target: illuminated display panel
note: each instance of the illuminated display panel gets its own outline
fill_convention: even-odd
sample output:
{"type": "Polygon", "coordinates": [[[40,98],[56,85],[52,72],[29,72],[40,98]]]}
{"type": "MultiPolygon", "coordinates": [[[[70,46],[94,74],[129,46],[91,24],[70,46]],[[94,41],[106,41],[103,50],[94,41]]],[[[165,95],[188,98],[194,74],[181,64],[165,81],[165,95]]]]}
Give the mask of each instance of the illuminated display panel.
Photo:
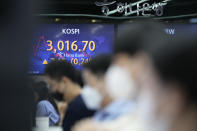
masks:
{"type": "MultiPolygon", "coordinates": [[[[166,34],[174,36],[175,35],[182,35],[193,36],[197,35],[197,24],[165,24],[164,26],[165,28],[163,30],[166,34]]],[[[120,35],[120,33],[129,27],[131,27],[132,29],[131,25],[132,27],[132,24],[121,24],[119,25],[118,26],[118,35],[120,35]]]]}
{"type": "Polygon", "coordinates": [[[113,50],[114,34],[114,24],[39,24],[35,30],[30,61],[30,64],[28,72],[31,74],[43,74],[46,63],[47,65],[51,60],[58,59],[63,59],[71,63],[78,69],[82,69],[81,65],[87,62],[97,55],[102,54],[112,54],[113,50]]]}
{"type": "Polygon", "coordinates": [[[167,34],[172,35],[181,35],[185,36],[183,35],[190,36],[196,36],[197,34],[197,24],[168,24],[164,26],[166,26],[166,28],[164,30],[167,34]]]}

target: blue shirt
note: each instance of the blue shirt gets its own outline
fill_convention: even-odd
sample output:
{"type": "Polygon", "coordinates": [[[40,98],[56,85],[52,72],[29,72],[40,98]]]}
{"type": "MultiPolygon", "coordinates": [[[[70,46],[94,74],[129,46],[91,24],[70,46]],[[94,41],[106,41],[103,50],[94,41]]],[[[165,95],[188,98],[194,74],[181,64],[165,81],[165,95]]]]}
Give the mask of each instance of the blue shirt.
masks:
{"type": "Polygon", "coordinates": [[[119,116],[124,115],[133,111],[134,111],[135,107],[136,107],[136,103],[131,101],[119,100],[115,100],[117,101],[112,102],[110,105],[103,109],[97,112],[95,113],[97,114],[95,114],[93,119],[96,121],[102,122],[104,121],[108,121],[117,119],[119,116]]]}
{"type": "Polygon", "coordinates": [[[60,118],[59,114],[58,114],[53,106],[50,102],[46,100],[44,100],[40,101],[37,105],[37,109],[36,114],[37,117],[49,117],[49,125],[52,126],[58,123],[60,119],[60,118]]]}

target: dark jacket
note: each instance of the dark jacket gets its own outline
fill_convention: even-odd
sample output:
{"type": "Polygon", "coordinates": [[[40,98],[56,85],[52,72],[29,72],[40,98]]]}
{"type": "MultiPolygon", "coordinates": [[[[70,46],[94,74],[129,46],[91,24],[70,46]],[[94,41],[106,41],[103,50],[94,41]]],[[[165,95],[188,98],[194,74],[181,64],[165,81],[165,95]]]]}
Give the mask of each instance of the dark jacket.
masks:
{"type": "Polygon", "coordinates": [[[79,96],[78,96],[68,105],[68,109],[67,110],[63,121],[63,125],[64,131],[70,131],[72,127],[73,126],[80,120],[85,118],[93,116],[95,112],[94,110],[89,110],[86,106],[80,94],[79,96]]]}

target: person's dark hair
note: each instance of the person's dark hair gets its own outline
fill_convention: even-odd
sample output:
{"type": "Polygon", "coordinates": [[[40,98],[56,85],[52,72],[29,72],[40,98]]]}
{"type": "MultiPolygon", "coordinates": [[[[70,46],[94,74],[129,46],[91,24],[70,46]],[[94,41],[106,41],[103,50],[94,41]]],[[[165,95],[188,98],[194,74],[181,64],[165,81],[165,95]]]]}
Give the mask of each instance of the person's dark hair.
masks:
{"type": "Polygon", "coordinates": [[[60,101],[64,101],[63,94],[62,94],[57,91],[56,92],[52,92],[50,93],[51,97],[53,97],[55,100],[60,101]]]}
{"type": "Polygon", "coordinates": [[[93,73],[97,75],[103,75],[107,70],[111,63],[111,56],[109,55],[101,55],[97,56],[87,63],[82,66],[86,69],[88,69],[93,73]]]}
{"type": "Polygon", "coordinates": [[[52,97],[49,92],[49,90],[46,83],[42,81],[40,82],[38,82],[34,84],[34,88],[33,88],[35,93],[38,95],[38,101],[37,102],[44,100],[48,100],[53,106],[58,114],[59,114],[58,108],[57,105],[52,97]]]}
{"type": "Polygon", "coordinates": [[[48,64],[45,69],[45,74],[49,76],[50,78],[58,80],[58,81],[61,80],[62,77],[65,76],[67,77],[74,82],[76,82],[76,71],[72,64],[64,60],[54,60],[48,64]]]}
{"type": "Polygon", "coordinates": [[[115,54],[124,53],[128,54],[131,56],[135,55],[138,52],[142,50],[146,49],[146,47],[159,42],[159,41],[163,41],[160,39],[165,39],[163,38],[164,36],[166,37],[163,26],[160,24],[156,22],[150,21],[136,21],[136,22],[129,24],[125,24],[128,28],[120,32],[120,35],[115,43],[115,45],[114,50],[115,54]]]}
{"type": "Polygon", "coordinates": [[[84,85],[82,78],[82,74],[80,70],[76,70],[75,75],[76,79],[76,83],[78,83],[79,84],[82,89],[84,85]]]}
{"type": "Polygon", "coordinates": [[[165,43],[166,44],[160,44],[158,41],[158,44],[153,47],[149,49],[149,53],[151,60],[152,58],[153,65],[156,70],[164,82],[178,82],[181,86],[180,85],[180,90],[184,91],[185,94],[188,99],[188,102],[195,103],[197,102],[196,88],[197,86],[196,77],[197,79],[197,39],[195,38],[185,39],[178,37],[180,38],[174,38],[176,39],[165,43]]]}

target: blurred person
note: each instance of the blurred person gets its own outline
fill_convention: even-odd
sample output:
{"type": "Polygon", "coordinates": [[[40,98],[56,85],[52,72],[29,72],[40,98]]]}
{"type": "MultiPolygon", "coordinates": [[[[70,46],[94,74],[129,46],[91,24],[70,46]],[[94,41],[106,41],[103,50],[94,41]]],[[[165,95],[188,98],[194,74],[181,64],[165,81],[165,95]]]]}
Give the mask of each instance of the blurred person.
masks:
{"type": "MultiPolygon", "coordinates": [[[[105,77],[104,80],[105,82],[103,87],[105,88],[101,90],[103,102],[100,111],[97,112],[92,120],[81,121],[78,125],[75,126],[73,130],[76,131],[90,130],[95,128],[95,130],[104,130],[101,125],[114,121],[120,117],[125,116],[129,114],[135,110],[136,103],[137,89],[137,84],[133,81],[135,81],[133,76],[135,69],[137,69],[135,66],[135,56],[139,50],[140,48],[140,42],[139,36],[140,38],[141,32],[134,34],[137,33],[132,31],[134,30],[127,30],[121,36],[115,44],[115,52],[112,58],[113,58],[111,63],[109,67],[106,71],[105,77]],[[127,34],[132,34],[131,36],[127,34]]],[[[99,61],[101,65],[102,65],[102,61],[99,61]]],[[[137,29],[139,28],[138,26],[137,29]]]]}
{"type": "Polygon", "coordinates": [[[60,121],[58,125],[62,126],[63,121],[68,105],[68,103],[63,99],[63,95],[57,91],[55,89],[54,91],[52,90],[53,88],[48,87],[51,89],[50,92],[51,96],[55,99],[55,101],[57,104],[58,109],[60,116],[60,121]]]}
{"type": "Polygon", "coordinates": [[[87,108],[82,98],[81,93],[81,86],[79,85],[82,85],[79,74],[75,69],[72,64],[71,64],[64,60],[54,60],[46,66],[45,70],[45,74],[48,82],[51,88],[53,88],[64,95],[64,99],[68,104],[67,110],[66,110],[63,122],[63,125],[64,131],[70,131],[70,128],[78,121],[84,118],[92,116],[94,113],[94,111],[87,108]]]}
{"type": "Polygon", "coordinates": [[[164,43],[160,43],[156,44],[150,48],[146,52],[147,54],[142,58],[146,64],[142,69],[144,76],[140,79],[143,89],[140,101],[149,107],[149,112],[151,115],[148,120],[149,120],[150,130],[152,131],[156,130],[163,131],[197,131],[197,124],[196,126],[197,119],[197,102],[196,91],[195,87],[197,86],[196,80],[197,74],[197,44],[196,46],[197,38],[191,38],[183,39],[178,37],[174,40],[164,43]]]}
{"type": "Polygon", "coordinates": [[[147,21],[143,22],[138,21],[138,22],[132,24],[131,27],[124,31],[115,44],[115,52],[112,63],[110,67],[107,72],[105,80],[106,80],[106,91],[109,96],[115,100],[113,103],[120,101],[119,105],[122,105],[115,110],[126,110],[126,112],[115,119],[113,119],[110,121],[106,121],[103,123],[93,122],[87,121],[79,123],[78,127],[74,128],[74,131],[84,131],[80,129],[88,130],[95,129],[95,131],[116,131],[123,130],[127,131],[132,130],[139,130],[146,129],[145,125],[142,124],[138,117],[146,117],[146,110],[138,107],[138,97],[142,89],[139,79],[143,75],[141,63],[142,64],[146,65],[146,63],[142,63],[140,59],[141,53],[145,47],[150,46],[153,44],[158,43],[158,41],[165,42],[163,38],[165,34],[162,29],[158,23],[154,22],[147,21]],[[129,107],[131,108],[126,108],[129,104],[129,103],[133,105],[129,107]],[[141,110],[139,116],[138,112],[139,109],[141,110]]]}
{"type": "Polygon", "coordinates": [[[111,118],[112,121],[118,118],[131,113],[135,111],[136,109],[137,104],[136,104],[139,93],[141,89],[141,88],[138,81],[139,74],[141,74],[141,70],[139,65],[138,63],[140,62],[138,57],[143,48],[149,45],[149,46],[161,37],[165,33],[159,33],[162,32],[162,28],[157,23],[153,22],[145,21],[147,22],[140,22],[140,21],[137,23],[133,23],[129,29],[123,31],[122,33],[117,40],[114,47],[114,53],[112,63],[106,73],[105,80],[105,91],[108,96],[113,100],[106,108],[110,108],[113,113],[117,113],[118,115],[112,119],[111,118]],[[153,37],[157,36],[161,36],[157,38],[153,37]],[[156,40],[151,40],[154,38],[156,40]]]}
{"type": "Polygon", "coordinates": [[[36,113],[36,117],[49,117],[49,126],[59,125],[58,124],[60,120],[60,117],[57,105],[52,97],[50,96],[49,91],[47,87],[47,84],[44,82],[38,82],[33,86],[35,86],[34,89],[35,98],[37,105],[36,113]]]}
{"type": "Polygon", "coordinates": [[[59,125],[62,126],[63,124],[64,116],[65,116],[68,105],[67,102],[63,101],[59,101],[57,104],[59,113],[60,115],[60,120],[59,125]]]}
{"type": "MultiPolygon", "coordinates": [[[[107,95],[105,95],[105,90],[104,92],[105,84],[105,74],[107,70],[111,63],[111,57],[112,56],[103,54],[104,55],[101,55],[97,56],[87,63],[83,65],[84,69],[83,68],[82,74],[85,85],[83,89],[81,94],[84,101],[87,107],[87,108],[97,111],[96,115],[92,116],[95,120],[102,115],[105,111],[106,110],[102,110],[112,102],[112,99],[107,95]]],[[[93,119],[92,118],[88,118],[90,119],[82,120],[82,124],[83,122],[84,121],[93,121],[93,119]]],[[[110,114],[107,116],[103,117],[103,120],[110,117],[110,114]]],[[[115,116],[114,114],[113,118],[115,116]]],[[[78,126],[78,124],[75,125],[78,126]]],[[[108,112],[110,113],[112,112],[108,112]]]]}
{"type": "MultiPolygon", "coordinates": [[[[92,98],[93,99],[88,99],[88,95],[86,96],[90,104],[89,105],[92,103],[92,106],[95,106],[97,110],[98,109],[99,109],[94,116],[93,119],[95,121],[101,122],[113,120],[124,114],[128,112],[130,112],[130,110],[133,105],[134,104],[129,102],[131,101],[122,100],[118,98],[114,98],[109,95],[109,92],[106,91],[105,79],[105,75],[107,71],[110,66],[111,62],[111,56],[103,55],[102,55],[94,58],[93,60],[88,63],[84,65],[84,72],[83,70],[84,77],[83,77],[88,85],[89,86],[89,90],[94,90],[95,93],[90,93],[93,95],[92,98]],[[95,104],[97,105],[93,105],[93,103],[95,104]]],[[[88,88],[84,88],[87,89],[88,89],[88,88]]],[[[84,92],[86,91],[85,89],[84,92]]]]}
{"type": "Polygon", "coordinates": [[[98,56],[97,56],[87,63],[83,65],[84,69],[83,68],[82,74],[85,85],[83,89],[81,94],[87,107],[96,111],[97,110],[101,109],[103,105],[106,105],[111,102],[111,100],[110,98],[104,99],[103,97],[104,95],[102,91],[104,88],[104,82],[105,74],[107,70],[110,65],[111,61],[111,56],[107,55],[100,55],[98,56]]]}

